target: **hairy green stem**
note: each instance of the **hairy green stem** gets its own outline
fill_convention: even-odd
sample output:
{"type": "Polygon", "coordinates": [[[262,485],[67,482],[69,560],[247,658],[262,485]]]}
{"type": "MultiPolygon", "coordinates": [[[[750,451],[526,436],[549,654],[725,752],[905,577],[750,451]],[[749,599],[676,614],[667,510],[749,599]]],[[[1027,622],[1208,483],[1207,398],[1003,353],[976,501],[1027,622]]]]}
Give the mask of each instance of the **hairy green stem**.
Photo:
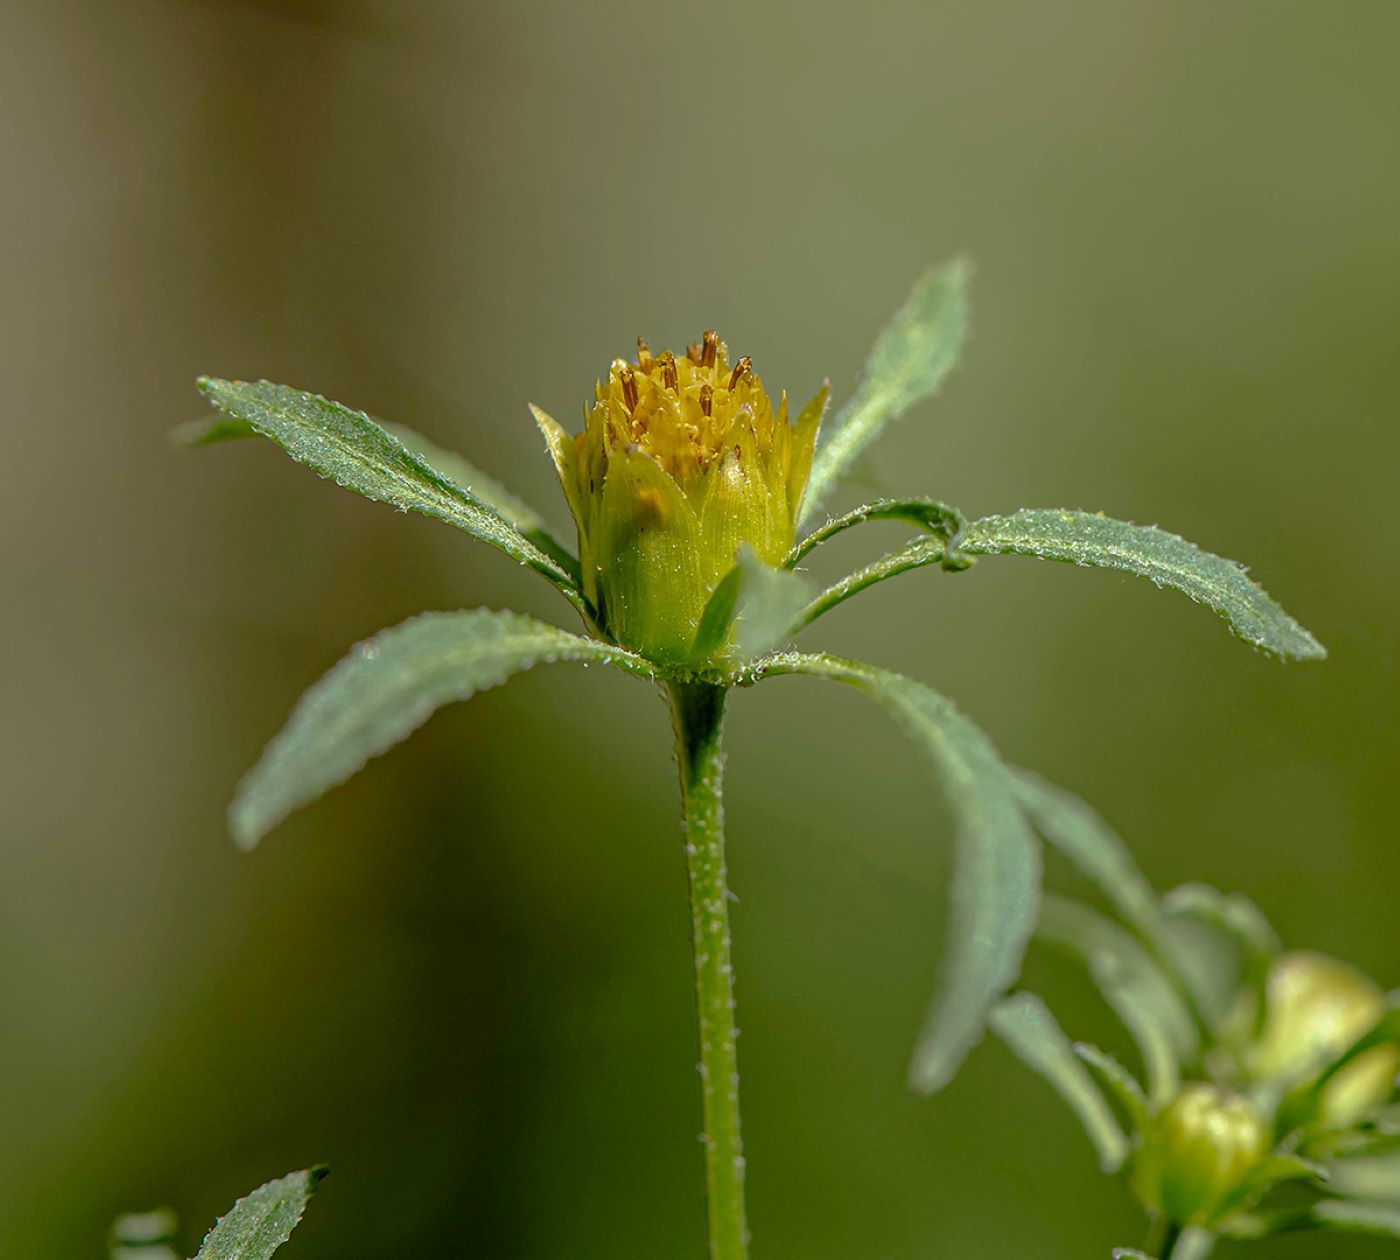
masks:
{"type": "Polygon", "coordinates": [[[696,980],[710,1256],[714,1260],[745,1260],[748,1238],[744,1198],[745,1165],[741,1138],[728,889],[724,845],[722,787],[723,754],[721,739],[725,689],[705,683],[670,685],[683,808],[696,980]]]}

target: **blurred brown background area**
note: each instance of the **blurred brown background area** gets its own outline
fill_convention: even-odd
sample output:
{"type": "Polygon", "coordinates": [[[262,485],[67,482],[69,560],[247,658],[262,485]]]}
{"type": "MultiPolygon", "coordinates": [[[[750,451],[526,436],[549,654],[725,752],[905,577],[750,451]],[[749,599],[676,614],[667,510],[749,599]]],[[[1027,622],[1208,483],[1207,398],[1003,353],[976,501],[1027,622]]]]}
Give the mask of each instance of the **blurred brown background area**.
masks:
{"type": "MultiPolygon", "coordinates": [[[[165,433],[198,411],[197,372],[283,379],[420,428],[567,520],[526,401],[572,421],[597,374],[636,337],[677,345],[713,325],[775,385],[805,398],[825,374],[846,395],[872,337],[922,266],[964,248],[976,258],[975,335],[952,383],[892,432],[845,492],[933,493],[973,512],[1072,505],[1165,525],[1238,558],[1332,649],[1324,666],[1280,666],[1240,646],[1202,609],[1128,579],[1011,559],[903,578],[826,620],[803,641],[905,670],[951,693],[1006,752],[1089,797],[1126,833],[1155,882],[1206,879],[1255,896],[1285,934],[1400,984],[1397,741],[1397,335],[1400,331],[1400,6],[1384,3],[838,3],[710,5],[7,0],[0,8],[0,544],[5,610],[0,620],[0,1256],[96,1256],[114,1212],[170,1201],[184,1217],[187,1245],[240,1192],[320,1159],[335,1170],[290,1249],[307,1257],[700,1257],[703,1223],[686,915],[666,717],[646,688],[599,671],[541,670],[455,709],[244,857],[225,838],[222,811],[234,784],[300,692],[354,640],[423,608],[512,607],[572,624],[565,604],[499,556],[442,527],[337,493],[261,443],[177,455],[165,433]]],[[[942,1097],[909,1097],[903,1070],[938,961],[949,826],[923,762],[861,698],[791,679],[735,697],[729,806],[755,1256],[1085,1258],[1140,1239],[1139,1217],[1055,1099],[990,1042],[942,1097]]],[[[1029,968],[1075,1034],[1111,1037],[1111,1024],[1067,967],[1036,956],[1029,968]]],[[[1254,1248],[1260,1258],[1318,1256],[1315,1238],[1254,1248]]],[[[1388,1244],[1327,1241],[1327,1256],[1381,1256],[1388,1244]]],[[[864,551],[833,544],[824,574],[864,551]]]]}

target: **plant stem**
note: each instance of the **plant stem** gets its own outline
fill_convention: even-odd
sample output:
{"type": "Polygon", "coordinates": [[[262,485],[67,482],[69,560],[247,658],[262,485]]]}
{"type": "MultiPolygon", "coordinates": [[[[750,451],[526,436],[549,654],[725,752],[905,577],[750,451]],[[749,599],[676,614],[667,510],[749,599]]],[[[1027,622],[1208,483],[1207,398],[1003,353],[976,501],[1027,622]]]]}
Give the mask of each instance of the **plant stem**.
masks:
{"type": "Polygon", "coordinates": [[[1152,1230],[1148,1242],[1148,1252],[1159,1260],[1171,1260],[1178,1242],[1182,1236],[1180,1227],[1169,1220],[1161,1219],[1152,1230]]]}
{"type": "Polygon", "coordinates": [[[726,688],[700,683],[671,684],[670,688],[682,798],[693,939],[699,1033],[710,1260],[745,1260],[748,1240],[744,1198],[745,1163],[742,1151],[727,878],[724,846],[722,784],[723,756],[721,737],[726,688]]]}

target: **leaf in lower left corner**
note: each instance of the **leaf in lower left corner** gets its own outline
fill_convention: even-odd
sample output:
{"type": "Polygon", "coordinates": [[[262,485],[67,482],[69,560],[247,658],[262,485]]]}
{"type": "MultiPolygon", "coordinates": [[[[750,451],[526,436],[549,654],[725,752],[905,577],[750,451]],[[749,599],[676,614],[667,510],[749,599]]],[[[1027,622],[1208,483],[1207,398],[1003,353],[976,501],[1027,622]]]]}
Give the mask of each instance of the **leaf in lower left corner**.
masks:
{"type": "Polygon", "coordinates": [[[328,1169],[321,1166],[296,1172],[267,1183],[240,1200],[216,1224],[206,1237],[195,1260],[267,1260],[288,1238],[301,1219],[306,1206],[328,1169]]]}

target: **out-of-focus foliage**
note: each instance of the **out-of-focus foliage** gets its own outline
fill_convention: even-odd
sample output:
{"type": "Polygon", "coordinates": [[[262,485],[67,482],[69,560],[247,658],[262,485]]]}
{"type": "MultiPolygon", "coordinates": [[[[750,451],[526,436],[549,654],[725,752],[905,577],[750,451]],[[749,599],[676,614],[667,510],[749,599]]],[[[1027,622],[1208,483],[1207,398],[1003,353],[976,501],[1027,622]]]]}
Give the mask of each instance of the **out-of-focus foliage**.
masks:
{"type": "Polygon", "coordinates": [[[1146,1089],[1109,1054],[1089,1042],[1072,1043],[1038,996],[1020,991],[1004,1000],[990,1023],[1011,1049],[1069,1103],[1098,1152],[1105,1172],[1123,1172],[1153,1222],[1164,1257],[1205,1257],[1221,1237],[1251,1242],[1294,1231],[1360,1232],[1400,1239],[1400,1098],[1400,1007],[1373,980],[1345,964],[1312,952],[1279,953],[1279,936],[1249,899],[1197,884],[1183,886],[1153,905],[1141,895],[1147,886],[1121,841],[1085,806],[1029,777],[1024,782],[1031,813],[1123,916],[1111,920],[1077,901],[1047,897],[1041,907],[1040,938],[1082,959],[1095,985],[1132,1035],[1147,1079],[1146,1089]],[[1082,1064],[1101,1080],[1102,1091],[1084,1074],[1082,1064]]]}

